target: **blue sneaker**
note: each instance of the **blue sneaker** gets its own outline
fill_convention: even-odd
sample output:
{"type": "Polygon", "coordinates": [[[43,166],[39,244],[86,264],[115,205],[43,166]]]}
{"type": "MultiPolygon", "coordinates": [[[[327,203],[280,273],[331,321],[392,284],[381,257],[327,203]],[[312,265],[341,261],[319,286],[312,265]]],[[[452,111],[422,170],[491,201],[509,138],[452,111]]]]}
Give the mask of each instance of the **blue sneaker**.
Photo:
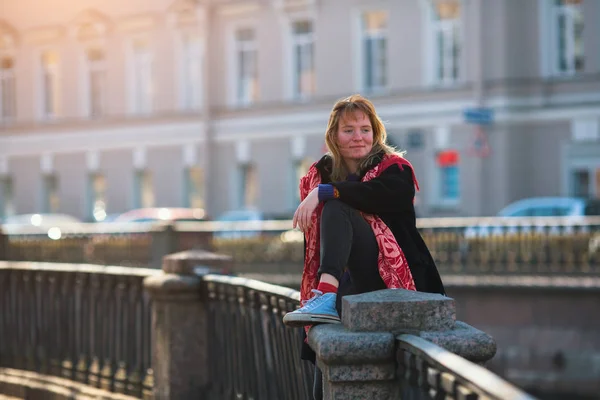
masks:
{"type": "Polygon", "coordinates": [[[292,312],[287,313],[283,318],[283,322],[288,326],[295,327],[299,327],[323,323],[340,323],[340,318],[335,307],[337,293],[327,293],[323,294],[320,290],[313,289],[314,296],[310,299],[304,302],[302,307],[292,312]]]}

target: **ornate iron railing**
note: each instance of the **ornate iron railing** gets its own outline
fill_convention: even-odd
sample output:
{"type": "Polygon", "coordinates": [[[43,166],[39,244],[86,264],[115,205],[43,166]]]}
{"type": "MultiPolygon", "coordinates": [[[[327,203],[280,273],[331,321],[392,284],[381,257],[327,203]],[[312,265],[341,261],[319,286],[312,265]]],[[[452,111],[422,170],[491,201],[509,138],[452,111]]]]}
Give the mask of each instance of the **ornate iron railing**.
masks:
{"type": "Polygon", "coordinates": [[[264,400],[293,399],[303,400],[311,398],[314,369],[311,364],[300,359],[302,330],[286,328],[281,321],[285,313],[296,309],[299,304],[299,292],[290,289],[247,279],[216,275],[208,275],[204,279],[208,299],[210,352],[209,357],[214,366],[211,372],[211,398],[220,399],[257,399],[264,400]]]}
{"type": "Polygon", "coordinates": [[[0,367],[23,369],[66,378],[111,391],[142,397],[143,393],[150,393],[152,385],[152,374],[150,355],[150,302],[143,289],[143,278],[160,271],[138,268],[108,267],[84,265],[0,262],[0,367]]]}
{"type": "Polygon", "coordinates": [[[404,334],[400,336],[397,341],[398,378],[400,382],[402,400],[535,400],[535,398],[519,389],[488,370],[450,352],[428,341],[413,335],[404,334]]]}
{"type": "MultiPolygon", "coordinates": [[[[173,225],[157,224],[79,224],[60,227],[60,238],[56,239],[58,231],[54,229],[55,241],[49,238],[50,233],[34,227],[13,229],[6,229],[7,244],[4,256],[0,247],[0,258],[18,261],[43,261],[151,267],[159,267],[163,256],[170,253],[197,248],[206,249],[233,256],[235,273],[283,273],[301,270],[303,255],[303,237],[301,232],[292,229],[291,221],[258,221],[249,223],[179,222],[173,225]]],[[[600,217],[568,217],[554,218],[540,217],[536,218],[435,218],[419,219],[417,224],[442,273],[446,275],[455,274],[510,274],[541,275],[550,274],[573,275],[600,275],[600,217]]]]}

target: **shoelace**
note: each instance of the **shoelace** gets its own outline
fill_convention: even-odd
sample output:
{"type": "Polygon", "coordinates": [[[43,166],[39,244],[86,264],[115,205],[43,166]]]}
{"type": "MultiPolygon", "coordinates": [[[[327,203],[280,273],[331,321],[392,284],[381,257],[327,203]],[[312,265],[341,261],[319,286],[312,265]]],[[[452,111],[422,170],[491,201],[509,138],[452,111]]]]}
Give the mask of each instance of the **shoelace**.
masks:
{"type": "Polygon", "coordinates": [[[320,291],[316,289],[312,289],[311,292],[315,295],[311,298],[307,300],[302,301],[302,307],[306,307],[313,303],[314,301],[323,295],[323,292],[320,291]]]}

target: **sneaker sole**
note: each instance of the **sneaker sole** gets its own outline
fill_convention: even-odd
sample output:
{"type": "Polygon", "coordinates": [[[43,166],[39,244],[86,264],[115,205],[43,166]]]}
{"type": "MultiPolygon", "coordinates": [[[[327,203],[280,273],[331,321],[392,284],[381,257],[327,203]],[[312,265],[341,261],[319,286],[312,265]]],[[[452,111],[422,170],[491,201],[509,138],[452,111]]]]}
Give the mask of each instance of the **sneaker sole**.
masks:
{"type": "Polygon", "coordinates": [[[293,327],[300,327],[307,326],[324,323],[337,324],[341,323],[340,319],[339,317],[323,315],[298,314],[288,313],[283,318],[283,323],[288,326],[293,327]]]}

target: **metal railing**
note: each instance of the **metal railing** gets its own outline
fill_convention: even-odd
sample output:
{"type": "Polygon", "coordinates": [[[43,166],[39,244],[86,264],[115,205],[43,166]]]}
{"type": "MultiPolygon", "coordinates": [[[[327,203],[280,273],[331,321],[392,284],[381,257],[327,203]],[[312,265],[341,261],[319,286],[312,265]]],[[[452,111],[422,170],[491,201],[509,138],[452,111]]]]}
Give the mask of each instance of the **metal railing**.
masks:
{"type": "Polygon", "coordinates": [[[398,350],[397,357],[399,369],[398,376],[403,400],[435,400],[440,399],[451,400],[535,400],[535,398],[519,389],[488,370],[450,352],[428,341],[413,335],[404,334],[400,336],[397,341],[398,350]]]}
{"type": "Polygon", "coordinates": [[[143,278],[159,271],[137,268],[109,267],[86,265],[15,263],[0,262],[0,367],[28,370],[66,378],[111,391],[141,397],[145,393],[150,393],[153,383],[150,355],[150,302],[143,290],[143,278]]]}
{"type": "Polygon", "coordinates": [[[281,321],[285,313],[295,310],[299,304],[299,292],[286,288],[248,279],[216,275],[209,275],[204,278],[208,297],[210,354],[209,358],[214,366],[211,370],[211,398],[220,399],[277,399],[302,400],[311,398],[314,369],[311,363],[301,361],[300,354],[302,339],[302,330],[286,328],[281,321]]]}
{"type": "MultiPolygon", "coordinates": [[[[257,221],[242,223],[196,222],[178,222],[172,225],[158,224],[78,224],[60,227],[60,235],[51,239],[48,232],[32,228],[7,229],[6,259],[18,261],[42,261],[159,267],[163,256],[170,253],[197,248],[206,249],[233,256],[235,272],[283,273],[301,270],[303,255],[303,234],[293,229],[291,221],[257,221]]],[[[442,274],[525,274],[600,275],[600,217],[567,217],[555,218],[540,217],[536,218],[422,218],[416,223],[442,274]]]]}
{"type": "MultiPolygon", "coordinates": [[[[66,378],[111,391],[141,397],[150,397],[154,383],[150,356],[151,304],[143,289],[143,278],[161,272],[149,269],[82,265],[0,262],[0,367],[28,370],[66,378]]],[[[299,306],[299,293],[295,290],[237,277],[210,274],[202,276],[201,299],[206,305],[207,346],[210,378],[209,397],[221,399],[308,399],[312,392],[314,369],[311,363],[300,361],[302,329],[290,329],[283,325],[281,316],[299,306]]],[[[533,399],[492,373],[423,339],[409,335],[401,335],[397,341],[398,357],[397,383],[404,393],[403,399],[533,399]]]]}

